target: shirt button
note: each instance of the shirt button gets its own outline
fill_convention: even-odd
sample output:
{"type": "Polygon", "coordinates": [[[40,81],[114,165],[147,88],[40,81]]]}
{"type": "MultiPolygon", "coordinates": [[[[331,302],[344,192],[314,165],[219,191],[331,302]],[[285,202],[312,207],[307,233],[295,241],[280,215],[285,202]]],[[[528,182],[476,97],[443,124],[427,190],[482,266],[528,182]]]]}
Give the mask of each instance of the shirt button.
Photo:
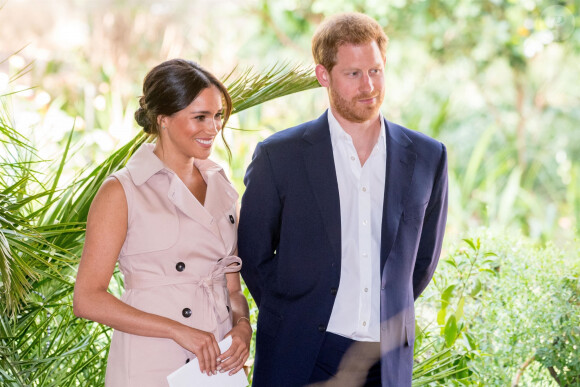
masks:
{"type": "Polygon", "coordinates": [[[185,268],[185,264],[182,262],[178,262],[175,267],[178,272],[183,272],[185,268]]]}
{"type": "Polygon", "coordinates": [[[352,156],[349,158],[353,161],[356,159],[354,158],[356,157],[352,156]]]}
{"type": "Polygon", "coordinates": [[[192,315],[192,313],[191,309],[187,308],[184,308],[182,311],[182,313],[183,317],[188,318],[192,315]]]}
{"type": "Polygon", "coordinates": [[[369,221],[365,220],[363,221],[363,225],[365,225],[366,226],[368,222],[369,221]]]}
{"type": "Polygon", "coordinates": [[[322,324],[318,326],[318,331],[321,332],[325,332],[326,330],[326,326],[322,324]]]}
{"type": "Polygon", "coordinates": [[[363,253],[362,256],[366,258],[367,256],[368,258],[368,254],[367,253],[363,253]]]}
{"type": "Polygon", "coordinates": [[[364,288],[364,292],[368,292],[368,288],[364,288]]]}
{"type": "Polygon", "coordinates": [[[189,358],[185,360],[187,361],[185,362],[186,364],[190,362],[190,359],[189,358]]]}
{"type": "Polygon", "coordinates": [[[362,325],[365,326],[366,326],[366,321],[363,321],[362,325]]]}
{"type": "Polygon", "coordinates": [[[367,188],[366,190],[366,187],[362,187],[362,191],[365,192],[366,192],[367,188]]]}

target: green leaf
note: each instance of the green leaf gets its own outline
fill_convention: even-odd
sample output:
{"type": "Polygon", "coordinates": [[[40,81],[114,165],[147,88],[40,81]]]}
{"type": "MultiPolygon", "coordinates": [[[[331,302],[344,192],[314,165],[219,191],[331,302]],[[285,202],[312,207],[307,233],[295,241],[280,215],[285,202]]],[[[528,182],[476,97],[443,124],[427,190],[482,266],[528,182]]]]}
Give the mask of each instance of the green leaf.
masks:
{"type": "Polygon", "coordinates": [[[442,301],[442,307],[444,307],[449,304],[449,302],[453,294],[453,292],[456,287],[456,285],[450,285],[444,290],[441,297],[442,301]]]}
{"type": "Polygon", "coordinates": [[[499,274],[494,270],[486,268],[480,268],[479,271],[482,272],[487,272],[493,274],[495,276],[496,276],[499,274]]]}
{"type": "Polygon", "coordinates": [[[454,315],[450,315],[448,319],[444,329],[444,334],[446,347],[450,348],[454,343],[456,339],[458,334],[457,321],[454,315]]]}
{"type": "Polygon", "coordinates": [[[437,323],[441,326],[443,326],[445,324],[446,318],[446,308],[441,308],[437,314],[437,323]]]}
{"type": "Polygon", "coordinates": [[[475,283],[473,288],[469,294],[471,297],[475,297],[481,290],[482,288],[482,284],[480,280],[478,279],[476,279],[475,283]]]}
{"type": "Polygon", "coordinates": [[[457,310],[456,308],[455,316],[457,321],[461,320],[464,314],[464,310],[465,298],[463,297],[462,296],[458,303],[457,310]]]}
{"type": "Polygon", "coordinates": [[[465,239],[462,240],[465,242],[475,251],[477,250],[474,242],[473,241],[473,240],[465,238],[465,239]]]}

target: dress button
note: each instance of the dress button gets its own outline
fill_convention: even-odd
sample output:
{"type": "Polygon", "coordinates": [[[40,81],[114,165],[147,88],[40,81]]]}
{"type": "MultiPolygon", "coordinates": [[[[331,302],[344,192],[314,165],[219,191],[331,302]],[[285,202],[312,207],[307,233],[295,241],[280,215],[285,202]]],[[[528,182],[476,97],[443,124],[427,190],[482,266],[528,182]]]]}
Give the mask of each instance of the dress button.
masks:
{"type": "Polygon", "coordinates": [[[191,309],[187,308],[184,308],[182,311],[182,313],[183,317],[188,318],[192,315],[192,313],[191,309]]]}
{"type": "Polygon", "coordinates": [[[230,307],[227,305],[226,304],[226,308],[228,312],[230,311],[230,307]]]}
{"type": "Polygon", "coordinates": [[[236,223],[235,222],[233,215],[229,215],[229,219],[232,224],[236,223]]]}
{"type": "Polygon", "coordinates": [[[178,272],[180,272],[184,271],[185,267],[185,264],[182,262],[178,262],[175,267],[178,272]]]}
{"type": "Polygon", "coordinates": [[[337,293],[337,288],[334,288],[334,287],[330,289],[331,296],[332,295],[336,295],[337,293]]]}
{"type": "Polygon", "coordinates": [[[185,360],[187,361],[185,362],[186,364],[190,362],[190,359],[189,358],[185,360]]]}
{"type": "Polygon", "coordinates": [[[325,332],[326,330],[326,326],[322,324],[318,326],[318,331],[321,332],[325,332]]]}

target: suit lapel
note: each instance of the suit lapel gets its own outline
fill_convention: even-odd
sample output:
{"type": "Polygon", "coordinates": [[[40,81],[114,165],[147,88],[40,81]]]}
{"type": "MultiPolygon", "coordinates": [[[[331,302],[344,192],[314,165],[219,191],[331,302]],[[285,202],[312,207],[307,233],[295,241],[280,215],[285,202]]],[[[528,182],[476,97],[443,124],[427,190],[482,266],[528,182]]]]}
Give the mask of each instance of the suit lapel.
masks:
{"type": "Polygon", "coordinates": [[[417,156],[413,149],[411,140],[404,134],[399,126],[386,121],[387,139],[387,159],[385,183],[385,190],[381,236],[381,273],[382,273],[388,256],[392,248],[397,232],[402,213],[403,207],[413,175],[414,167],[417,156]]]}
{"type": "Polygon", "coordinates": [[[340,267],[341,247],[341,234],[340,201],[332,148],[328,123],[327,113],[324,113],[321,117],[313,122],[306,130],[303,138],[307,144],[306,145],[303,153],[308,179],[321,213],[328,239],[332,247],[335,261],[340,267]]]}

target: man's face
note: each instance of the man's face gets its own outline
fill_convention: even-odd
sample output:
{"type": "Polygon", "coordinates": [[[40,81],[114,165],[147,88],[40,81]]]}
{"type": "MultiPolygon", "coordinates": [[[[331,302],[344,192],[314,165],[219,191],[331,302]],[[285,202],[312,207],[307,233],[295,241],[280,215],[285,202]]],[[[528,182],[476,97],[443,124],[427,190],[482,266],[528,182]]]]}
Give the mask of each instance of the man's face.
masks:
{"type": "Polygon", "coordinates": [[[337,54],[337,62],[330,73],[326,72],[327,76],[327,85],[323,84],[329,91],[330,102],[333,112],[352,122],[361,123],[378,117],[379,110],[384,98],[384,73],[385,61],[375,41],[360,45],[345,44],[339,47],[337,54]]]}

